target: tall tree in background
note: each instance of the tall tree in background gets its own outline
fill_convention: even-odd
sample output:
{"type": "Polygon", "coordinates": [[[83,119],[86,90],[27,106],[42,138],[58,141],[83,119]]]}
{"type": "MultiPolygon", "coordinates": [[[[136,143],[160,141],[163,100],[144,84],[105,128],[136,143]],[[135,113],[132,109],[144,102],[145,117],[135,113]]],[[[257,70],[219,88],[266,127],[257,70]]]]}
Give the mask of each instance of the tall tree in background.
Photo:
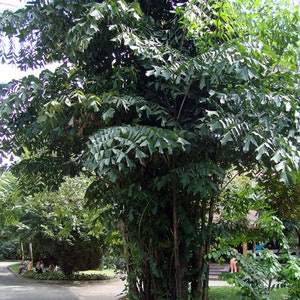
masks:
{"type": "Polygon", "coordinates": [[[18,37],[22,47],[17,53],[12,44],[1,54],[3,59],[18,65],[23,69],[40,67],[53,62],[61,63],[54,73],[46,70],[38,78],[30,76],[8,84],[6,97],[1,100],[1,151],[10,151],[23,159],[13,167],[32,190],[40,190],[46,185],[53,190],[60,185],[66,175],[75,176],[81,172],[97,176],[87,191],[90,208],[111,204],[110,216],[123,232],[129,285],[129,294],[132,299],[187,299],[189,283],[193,299],[207,299],[209,263],[206,256],[210,249],[213,214],[226,172],[235,168],[237,172],[268,170],[279,174],[280,180],[286,183],[294,178],[289,176],[290,170],[298,170],[299,160],[299,99],[297,83],[299,79],[297,72],[298,14],[287,6],[275,6],[270,2],[225,1],[104,1],[100,2],[59,0],[49,1],[36,0],[14,13],[4,12],[1,19],[0,30],[12,39],[18,37]]]}
{"type": "Polygon", "coordinates": [[[98,268],[104,255],[108,253],[107,235],[113,235],[113,232],[108,233],[104,228],[103,222],[99,222],[99,212],[96,210],[90,211],[84,207],[85,203],[84,198],[85,190],[89,183],[88,179],[81,177],[74,179],[68,179],[62,184],[57,192],[42,191],[33,195],[27,195],[25,191],[19,186],[17,178],[8,172],[4,172],[0,179],[0,213],[1,227],[0,238],[8,245],[17,239],[23,246],[23,250],[19,258],[27,257],[36,261],[42,259],[47,267],[50,263],[55,264],[59,264],[64,274],[70,276],[73,271],[92,269],[98,268]]]}
{"type": "Polygon", "coordinates": [[[266,199],[264,204],[266,208],[275,212],[275,213],[284,223],[286,231],[297,236],[297,240],[298,248],[300,248],[300,201],[299,192],[300,186],[299,179],[299,172],[294,175],[296,180],[292,184],[286,185],[279,181],[279,177],[278,174],[271,174],[265,173],[259,180],[259,184],[264,190],[266,199]]]}

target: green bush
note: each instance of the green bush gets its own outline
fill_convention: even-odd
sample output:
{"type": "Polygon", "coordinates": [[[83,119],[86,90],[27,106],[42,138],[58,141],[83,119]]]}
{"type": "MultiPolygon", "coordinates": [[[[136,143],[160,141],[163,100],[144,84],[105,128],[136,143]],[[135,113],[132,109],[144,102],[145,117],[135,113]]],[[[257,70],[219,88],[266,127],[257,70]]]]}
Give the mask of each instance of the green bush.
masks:
{"type": "Polygon", "coordinates": [[[289,300],[296,300],[300,299],[300,262],[299,258],[292,256],[290,256],[282,271],[283,275],[283,279],[286,286],[288,286],[289,292],[289,300]]]}
{"type": "Polygon", "coordinates": [[[74,273],[69,276],[64,275],[62,272],[50,272],[38,273],[32,272],[28,272],[23,274],[24,277],[27,278],[38,280],[62,280],[81,281],[98,280],[102,280],[109,279],[109,277],[105,275],[101,274],[95,274],[97,273],[92,274],[76,273],[74,273]]]}
{"type": "Polygon", "coordinates": [[[102,243],[101,240],[87,234],[83,234],[73,229],[71,238],[62,240],[56,239],[52,239],[41,237],[36,238],[33,240],[34,250],[34,257],[44,261],[45,265],[54,264],[58,264],[65,275],[70,277],[73,272],[85,270],[91,270],[99,268],[102,255],[101,247],[102,243]]]}

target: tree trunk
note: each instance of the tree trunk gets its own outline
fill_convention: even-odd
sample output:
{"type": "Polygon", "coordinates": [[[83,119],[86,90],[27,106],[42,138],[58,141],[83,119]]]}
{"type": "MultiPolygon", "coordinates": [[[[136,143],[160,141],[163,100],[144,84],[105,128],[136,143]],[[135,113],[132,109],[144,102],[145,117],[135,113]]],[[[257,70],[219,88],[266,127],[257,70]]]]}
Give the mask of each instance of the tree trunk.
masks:
{"type": "MultiPolygon", "coordinates": [[[[193,299],[197,300],[202,298],[203,286],[204,281],[202,276],[205,268],[204,264],[205,246],[205,242],[203,238],[201,238],[200,242],[200,245],[198,257],[198,270],[196,280],[197,281],[192,283],[192,299],[193,299]]],[[[206,215],[207,201],[206,199],[202,199],[201,204],[201,212],[200,210],[201,217],[200,215],[201,221],[201,229],[200,229],[202,233],[206,230],[206,215]]],[[[201,237],[205,235],[201,234],[201,237]]]]}
{"type": "MultiPolygon", "coordinates": [[[[193,255],[191,262],[191,265],[196,267],[197,269],[194,276],[192,277],[191,284],[191,293],[192,299],[197,299],[194,297],[198,297],[198,300],[200,295],[200,294],[196,292],[201,290],[198,287],[200,275],[199,269],[200,271],[200,263],[199,254],[200,256],[199,250],[198,252],[194,252],[193,255]]],[[[193,217],[193,221],[195,224],[198,223],[199,218],[200,204],[200,196],[198,192],[196,195],[195,208],[194,206],[193,217]]]]}
{"type": "MultiPolygon", "coordinates": [[[[209,253],[210,251],[211,240],[212,232],[212,227],[214,208],[214,198],[211,198],[210,203],[208,219],[207,226],[207,238],[206,242],[205,255],[209,253]]],[[[202,299],[203,300],[208,300],[208,296],[209,278],[209,269],[210,261],[207,261],[207,258],[206,261],[205,260],[207,266],[205,276],[206,279],[203,286],[202,299]]]]}
{"type": "Polygon", "coordinates": [[[33,255],[32,244],[30,241],[29,246],[29,253],[30,261],[34,262],[33,261],[33,255]]]}
{"type": "MultiPolygon", "coordinates": [[[[187,300],[188,298],[188,282],[186,274],[187,276],[188,266],[187,261],[185,258],[183,261],[182,259],[180,264],[181,266],[181,270],[180,279],[182,290],[181,298],[180,299],[187,300]]],[[[179,299],[178,297],[176,298],[179,299]]]]}
{"type": "Polygon", "coordinates": [[[20,246],[21,256],[21,260],[24,260],[25,258],[24,253],[24,249],[22,240],[20,240],[20,246]]]}
{"type": "Polygon", "coordinates": [[[182,293],[181,278],[180,261],[179,254],[178,230],[178,225],[177,206],[177,202],[176,185],[177,184],[173,183],[172,204],[173,227],[173,233],[174,253],[174,257],[175,275],[176,295],[177,299],[181,297],[182,293]]]}
{"type": "Polygon", "coordinates": [[[191,289],[192,287],[192,299],[199,300],[197,299],[208,300],[209,273],[209,261],[206,257],[210,250],[211,239],[212,231],[212,225],[214,209],[214,199],[210,199],[208,215],[207,214],[207,199],[202,199],[201,206],[201,227],[202,235],[203,239],[201,241],[198,258],[198,270],[197,274],[196,281],[192,282],[191,289]]]}
{"type": "Polygon", "coordinates": [[[248,244],[245,242],[243,242],[242,247],[243,250],[242,251],[244,256],[247,256],[248,252],[248,244]]]}
{"type": "Polygon", "coordinates": [[[129,291],[129,294],[134,293],[132,294],[138,295],[138,291],[136,278],[134,278],[131,276],[130,275],[132,271],[132,267],[130,261],[130,254],[127,244],[128,246],[127,237],[127,231],[125,223],[123,220],[120,220],[119,225],[120,230],[122,234],[123,243],[124,247],[124,252],[126,264],[127,279],[129,291]]]}

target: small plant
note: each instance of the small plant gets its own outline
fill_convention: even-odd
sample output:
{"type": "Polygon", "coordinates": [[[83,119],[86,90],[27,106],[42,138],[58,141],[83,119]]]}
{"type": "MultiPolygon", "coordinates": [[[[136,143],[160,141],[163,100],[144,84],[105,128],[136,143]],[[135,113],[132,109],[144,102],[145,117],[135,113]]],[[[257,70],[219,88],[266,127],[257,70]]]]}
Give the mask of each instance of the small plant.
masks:
{"type": "Polygon", "coordinates": [[[281,287],[288,287],[288,300],[299,300],[300,290],[300,263],[299,258],[295,257],[290,254],[290,249],[286,238],[283,232],[284,227],[281,221],[273,215],[264,215],[257,222],[259,228],[271,239],[278,240],[280,247],[280,252],[276,255],[270,249],[263,250],[260,256],[255,258],[251,256],[244,257],[243,255],[237,255],[238,264],[241,268],[240,272],[232,274],[224,274],[222,277],[230,283],[235,285],[241,288],[240,293],[243,297],[248,297],[252,300],[265,299],[269,299],[270,291],[281,287]]]}
{"type": "Polygon", "coordinates": [[[252,299],[267,299],[267,295],[271,292],[270,291],[276,287],[276,283],[281,273],[281,266],[278,261],[278,256],[269,250],[264,250],[259,258],[254,258],[250,256],[246,257],[242,255],[237,255],[238,264],[241,269],[238,273],[230,274],[224,274],[223,278],[241,288],[240,293],[243,297],[248,297],[252,299]]]}
{"type": "Polygon", "coordinates": [[[290,256],[287,262],[283,268],[282,272],[285,285],[288,286],[289,296],[288,300],[296,300],[300,298],[300,262],[299,258],[292,256],[290,256]]]}

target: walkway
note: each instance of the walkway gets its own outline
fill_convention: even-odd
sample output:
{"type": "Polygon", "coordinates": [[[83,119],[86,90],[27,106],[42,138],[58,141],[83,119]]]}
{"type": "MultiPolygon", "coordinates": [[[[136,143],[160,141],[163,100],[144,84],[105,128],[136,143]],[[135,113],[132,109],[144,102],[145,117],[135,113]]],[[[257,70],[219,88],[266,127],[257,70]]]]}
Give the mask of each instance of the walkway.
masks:
{"type": "MultiPolygon", "coordinates": [[[[106,280],[94,282],[78,282],[72,283],[58,282],[39,282],[25,279],[19,275],[11,272],[7,267],[16,262],[0,262],[0,300],[120,300],[125,286],[125,282],[119,279],[106,280]]],[[[216,280],[210,280],[210,286],[228,286],[227,282],[216,280]]]]}
{"type": "Polygon", "coordinates": [[[0,300],[116,300],[121,298],[125,283],[119,279],[106,280],[95,282],[57,283],[45,282],[38,282],[31,280],[27,280],[17,274],[13,273],[7,269],[8,265],[13,264],[13,262],[0,262],[0,300]]]}

